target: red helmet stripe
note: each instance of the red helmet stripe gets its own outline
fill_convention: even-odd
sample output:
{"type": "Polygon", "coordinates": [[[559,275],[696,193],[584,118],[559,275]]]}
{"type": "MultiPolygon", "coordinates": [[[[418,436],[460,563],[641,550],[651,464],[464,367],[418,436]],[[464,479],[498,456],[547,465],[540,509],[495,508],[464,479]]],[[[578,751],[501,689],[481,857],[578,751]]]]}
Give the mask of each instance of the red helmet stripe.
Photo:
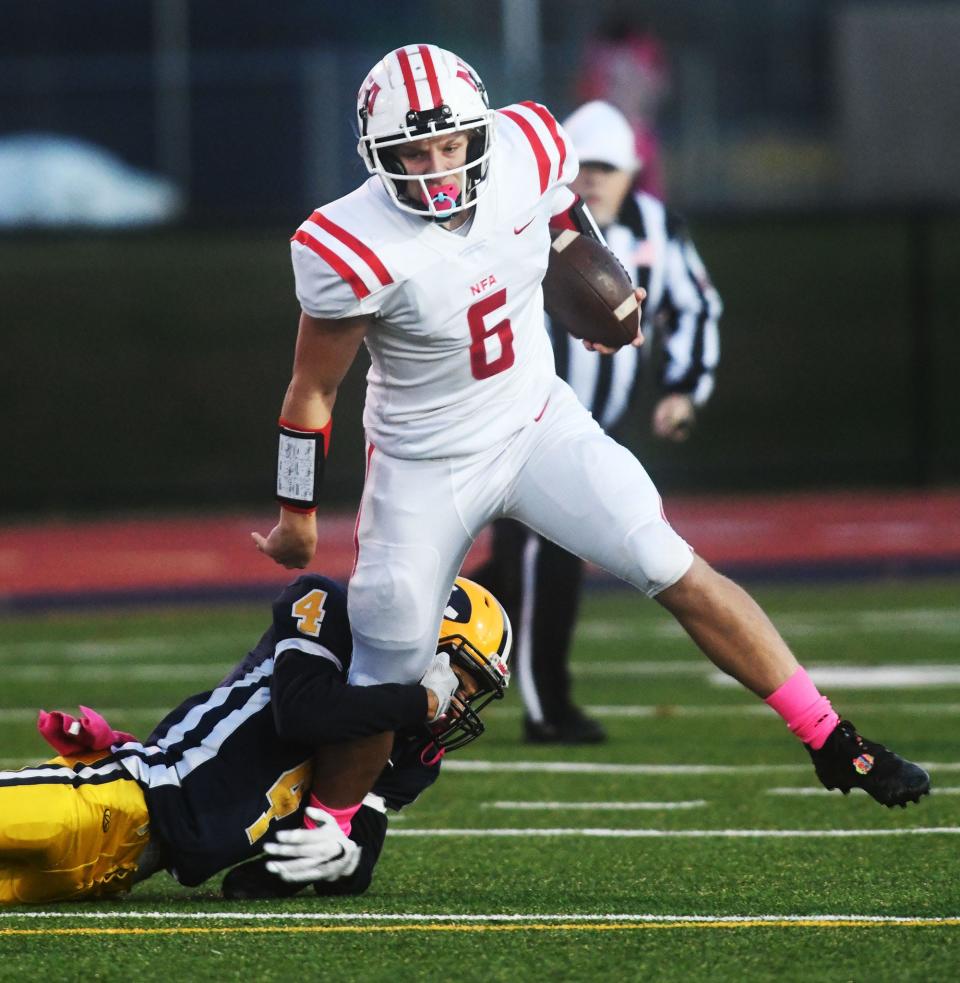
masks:
{"type": "Polygon", "coordinates": [[[443,101],[438,78],[432,55],[427,45],[421,45],[418,50],[421,56],[426,75],[427,81],[429,85],[433,109],[439,107],[443,101]]]}
{"type": "Polygon", "coordinates": [[[374,107],[377,96],[381,90],[381,86],[377,83],[373,82],[367,94],[366,107],[368,114],[372,116],[374,112],[374,107]]]}
{"type": "Polygon", "coordinates": [[[415,81],[407,52],[401,48],[396,51],[397,58],[400,66],[411,110],[419,111],[421,107],[417,90],[417,86],[415,81]]]}
{"type": "Polygon", "coordinates": [[[464,62],[457,60],[458,70],[455,76],[463,80],[475,91],[479,91],[477,85],[464,62]]]}
{"type": "Polygon", "coordinates": [[[559,153],[558,180],[562,174],[567,154],[566,145],[559,133],[556,118],[543,106],[531,101],[520,103],[535,113],[543,122],[556,145],[559,153]]]}
{"type": "Polygon", "coordinates": [[[393,283],[393,279],[383,264],[371,249],[345,229],[331,221],[319,211],[315,211],[309,219],[349,248],[367,264],[377,277],[383,287],[393,283]]]}
{"type": "Polygon", "coordinates": [[[338,255],[311,236],[305,230],[298,230],[292,238],[313,251],[322,259],[349,284],[357,299],[361,300],[371,293],[358,274],[338,255]]]}
{"type": "Polygon", "coordinates": [[[533,126],[524,116],[513,110],[506,109],[500,110],[501,114],[516,123],[531,144],[537,162],[540,186],[540,192],[542,195],[548,186],[551,165],[547,152],[533,126]]]}

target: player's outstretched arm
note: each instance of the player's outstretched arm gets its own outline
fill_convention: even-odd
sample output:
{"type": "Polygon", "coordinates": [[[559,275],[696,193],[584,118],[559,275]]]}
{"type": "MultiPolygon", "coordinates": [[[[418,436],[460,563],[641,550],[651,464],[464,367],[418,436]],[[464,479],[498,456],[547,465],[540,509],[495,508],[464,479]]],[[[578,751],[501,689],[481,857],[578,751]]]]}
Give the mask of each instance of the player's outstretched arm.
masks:
{"type": "Polygon", "coordinates": [[[257,532],[251,534],[256,548],[286,568],[304,568],[312,561],[317,541],[315,506],[322,474],[323,458],[329,443],[331,417],[338,389],[354,359],[368,327],[367,318],[322,320],[301,312],[292,376],[283,402],[281,421],[285,430],[301,431],[305,435],[323,433],[323,445],[313,477],[313,497],[304,501],[303,507],[281,507],[278,523],[266,537],[257,532]]]}

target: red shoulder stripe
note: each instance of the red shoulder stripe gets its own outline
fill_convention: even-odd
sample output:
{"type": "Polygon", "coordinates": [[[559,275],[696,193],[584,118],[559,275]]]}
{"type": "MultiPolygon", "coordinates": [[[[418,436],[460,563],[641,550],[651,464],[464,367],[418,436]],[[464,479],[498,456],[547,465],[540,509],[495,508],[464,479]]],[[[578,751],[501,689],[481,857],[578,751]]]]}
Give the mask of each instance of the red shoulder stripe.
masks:
{"type": "Polygon", "coordinates": [[[550,165],[548,154],[534,128],[530,122],[519,113],[508,109],[500,110],[501,114],[517,124],[530,143],[536,158],[539,173],[540,193],[544,193],[549,183],[550,165]]]}
{"type": "Polygon", "coordinates": [[[420,45],[418,49],[422,60],[430,90],[433,108],[439,107],[443,101],[439,85],[438,77],[431,53],[427,45],[420,45]]]}
{"type": "Polygon", "coordinates": [[[309,219],[348,247],[368,265],[375,274],[383,287],[393,283],[393,279],[384,265],[371,249],[345,229],[330,220],[319,211],[315,211],[309,219]]]}
{"type": "Polygon", "coordinates": [[[421,109],[416,83],[413,74],[408,55],[405,49],[399,48],[396,53],[404,81],[411,110],[418,111],[421,109]]]}
{"type": "Polygon", "coordinates": [[[567,154],[566,145],[559,133],[556,119],[545,107],[532,101],[527,101],[520,104],[532,111],[542,120],[555,143],[559,153],[559,161],[557,179],[561,177],[567,154]]]}
{"type": "Polygon", "coordinates": [[[370,294],[369,290],[355,271],[334,252],[315,239],[303,230],[298,230],[292,238],[313,251],[349,284],[357,299],[361,300],[370,294]]]}

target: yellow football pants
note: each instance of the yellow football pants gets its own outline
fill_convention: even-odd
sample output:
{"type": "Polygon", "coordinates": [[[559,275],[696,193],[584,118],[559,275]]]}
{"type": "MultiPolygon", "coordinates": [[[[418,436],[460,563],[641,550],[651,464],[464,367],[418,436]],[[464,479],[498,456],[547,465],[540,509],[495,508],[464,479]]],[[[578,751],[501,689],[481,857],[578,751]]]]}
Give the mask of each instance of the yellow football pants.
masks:
{"type": "Polygon", "coordinates": [[[142,789],[119,767],[114,776],[100,774],[98,782],[83,780],[76,766],[111,760],[100,752],[83,756],[51,759],[39,769],[24,768],[19,772],[4,772],[0,778],[0,905],[107,897],[130,889],[140,855],[149,841],[149,817],[142,789]],[[47,781],[58,776],[71,779],[67,782],[47,781]]]}

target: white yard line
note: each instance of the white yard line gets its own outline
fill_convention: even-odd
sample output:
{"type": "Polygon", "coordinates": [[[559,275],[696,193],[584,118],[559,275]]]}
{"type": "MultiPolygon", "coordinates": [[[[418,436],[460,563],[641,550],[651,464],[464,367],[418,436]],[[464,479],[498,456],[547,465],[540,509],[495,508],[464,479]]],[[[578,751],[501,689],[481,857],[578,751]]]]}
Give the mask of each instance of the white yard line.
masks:
{"type": "Polygon", "coordinates": [[[398,837],[443,838],[461,836],[517,838],[522,837],[646,838],[839,838],[926,835],[960,835],[960,826],[945,827],[914,827],[879,829],[702,829],[680,830],[595,828],[449,828],[388,830],[388,835],[398,837]]]}
{"type": "MultiPolygon", "coordinates": [[[[565,774],[662,775],[670,777],[713,775],[767,774],[781,772],[808,773],[812,767],[807,763],[787,764],[761,764],[739,765],[703,764],[643,764],[639,763],[617,764],[602,762],[526,761],[453,760],[446,758],[443,765],[444,773],[456,774],[461,773],[532,773],[565,774]]],[[[0,768],[18,768],[41,759],[41,754],[36,755],[0,757],[0,768]]],[[[918,762],[921,766],[935,774],[960,771],[960,762],[918,762]]]]}
{"type": "MultiPolygon", "coordinates": [[[[704,764],[650,764],[632,763],[618,764],[603,762],[458,760],[445,759],[443,771],[455,773],[506,773],[603,774],[686,776],[691,775],[758,774],[777,772],[808,772],[811,766],[805,763],[789,764],[761,764],[739,765],[704,764]]],[[[960,762],[917,762],[926,769],[938,773],[960,771],[960,762]]]]}
{"type": "MultiPolygon", "coordinates": [[[[815,684],[828,690],[847,689],[890,689],[927,688],[939,686],[960,686],[960,664],[910,664],[894,665],[888,664],[877,666],[838,665],[808,665],[807,669],[815,684]]],[[[727,674],[713,671],[709,678],[712,684],[725,687],[741,685],[727,674]]]]}
{"type": "MultiPolygon", "coordinates": [[[[146,717],[158,722],[170,712],[171,707],[167,706],[163,708],[151,707],[137,707],[119,708],[113,707],[97,708],[97,712],[107,718],[120,717],[146,717]]],[[[40,707],[0,708],[0,722],[35,722],[39,711],[40,707]]]]}
{"type": "Polygon", "coordinates": [[[206,680],[211,682],[219,681],[230,668],[230,663],[219,662],[215,663],[196,663],[120,665],[84,665],[80,664],[62,665],[5,666],[2,671],[4,683],[62,681],[83,682],[87,681],[106,682],[121,680],[136,680],[152,682],[194,679],[206,680]]]}
{"type": "MultiPolygon", "coordinates": [[[[742,705],[723,705],[719,706],[672,704],[648,705],[620,704],[597,704],[587,705],[583,708],[588,713],[610,718],[701,718],[751,716],[773,718],[773,711],[764,704],[758,702],[742,705]]],[[[960,715],[960,702],[933,703],[864,703],[844,700],[842,710],[851,716],[869,713],[881,713],[892,717],[898,715],[960,715]]],[[[522,707],[494,705],[487,711],[499,718],[520,717],[523,713],[522,707]]]]}
{"type": "Polygon", "coordinates": [[[911,916],[839,914],[832,913],[801,915],[762,914],[754,915],[721,915],[630,913],[595,914],[578,912],[562,913],[504,913],[452,914],[448,913],[304,912],[223,911],[219,912],[144,911],[128,910],[102,911],[79,911],[71,906],[68,910],[24,911],[0,911],[0,921],[27,919],[58,921],[103,921],[108,920],[141,921],[171,921],[330,922],[412,922],[455,923],[650,923],[654,924],[711,923],[737,924],[758,922],[807,924],[812,922],[836,924],[927,925],[958,924],[960,915],[917,917],[911,916]]]}
{"type": "MultiPolygon", "coordinates": [[[[715,706],[670,704],[656,705],[624,705],[596,704],[583,707],[588,713],[606,718],[644,719],[754,717],[773,718],[773,712],[765,704],[715,706]]],[[[862,714],[883,714],[888,717],[941,715],[946,716],[960,715],[960,703],[865,703],[844,701],[843,712],[857,719],[862,714]]],[[[108,718],[123,716],[159,720],[170,712],[171,707],[134,707],[97,707],[98,712],[108,718]]],[[[33,723],[36,719],[40,706],[0,708],[0,723],[33,723]]],[[[523,712],[521,707],[495,705],[488,710],[497,719],[508,719],[520,717],[523,712]]]]}
{"type": "Polygon", "coordinates": [[[648,811],[693,809],[707,805],[707,800],[698,799],[694,800],[663,801],[591,802],[535,801],[498,801],[481,803],[481,808],[506,810],[545,811],[592,810],[597,809],[607,811],[648,811]]]}
{"type": "Polygon", "coordinates": [[[443,766],[444,772],[461,773],[518,773],[587,774],[660,775],[674,776],[683,775],[762,774],[773,772],[809,772],[811,767],[808,763],[788,764],[725,765],[711,764],[642,764],[638,763],[618,764],[602,762],[534,761],[445,760],[443,766]]]}
{"type": "Polygon", "coordinates": [[[13,663],[25,660],[33,662],[65,659],[92,660],[101,659],[108,660],[181,653],[194,653],[210,645],[236,647],[238,657],[249,648],[255,637],[250,633],[206,631],[174,635],[132,637],[121,639],[81,639],[21,642],[0,642],[0,666],[9,660],[13,663]]]}
{"type": "Polygon", "coordinates": [[[681,675],[708,676],[715,671],[713,666],[705,659],[689,660],[600,660],[578,661],[574,663],[573,670],[577,678],[587,678],[613,676],[674,676],[681,675]]]}
{"type": "MultiPolygon", "coordinates": [[[[798,612],[773,615],[773,621],[781,632],[789,637],[824,637],[850,632],[866,634],[901,632],[913,635],[920,633],[950,637],[960,635],[960,611],[947,608],[909,608],[894,611],[874,609],[864,609],[841,612],[798,612]]],[[[586,618],[577,625],[577,638],[594,642],[635,642],[652,639],[662,641],[686,639],[686,634],[676,622],[668,621],[638,624],[625,620],[586,618]]]]}
{"type": "MultiPolygon", "coordinates": [[[[837,792],[818,787],[775,787],[766,790],[766,794],[780,796],[795,796],[799,797],[835,795],[837,792]]],[[[938,796],[945,795],[955,795],[960,794],[960,787],[944,787],[934,784],[932,792],[938,796]]],[[[851,792],[866,794],[863,790],[855,788],[851,792]]]]}
{"type": "MultiPolygon", "coordinates": [[[[536,773],[665,775],[670,776],[740,774],[763,774],[775,772],[807,772],[811,769],[809,763],[731,765],[709,764],[616,764],[603,762],[529,761],[455,760],[445,759],[444,772],[483,773],[517,772],[536,773]]],[[[960,762],[918,762],[927,770],[940,773],[948,771],[960,771],[960,762]]]]}
{"type": "MultiPolygon", "coordinates": [[[[609,704],[593,704],[583,707],[588,713],[609,718],[704,718],[750,716],[773,718],[773,712],[763,703],[722,706],[670,704],[655,705],[609,704]]],[[[892,717],[899,715],[921,716],[934,715],[952,716],[960,714],[960,702],[877,703],[843,702],[843,712],[855,717],[861,714],[882,714],[892,717]]],[[[134,707],[97,707],[98,712],[108,718],[122,715],[160,719],[170,712],[171,707],[134,707]]],[[[40,708],[36,706],[0,708],[0,722],[34,722],[40,708]]],[[[487,711],[499,719],[520,717],[524,711],[518,706],[506,706],[494,705],[487,711]]]]}

